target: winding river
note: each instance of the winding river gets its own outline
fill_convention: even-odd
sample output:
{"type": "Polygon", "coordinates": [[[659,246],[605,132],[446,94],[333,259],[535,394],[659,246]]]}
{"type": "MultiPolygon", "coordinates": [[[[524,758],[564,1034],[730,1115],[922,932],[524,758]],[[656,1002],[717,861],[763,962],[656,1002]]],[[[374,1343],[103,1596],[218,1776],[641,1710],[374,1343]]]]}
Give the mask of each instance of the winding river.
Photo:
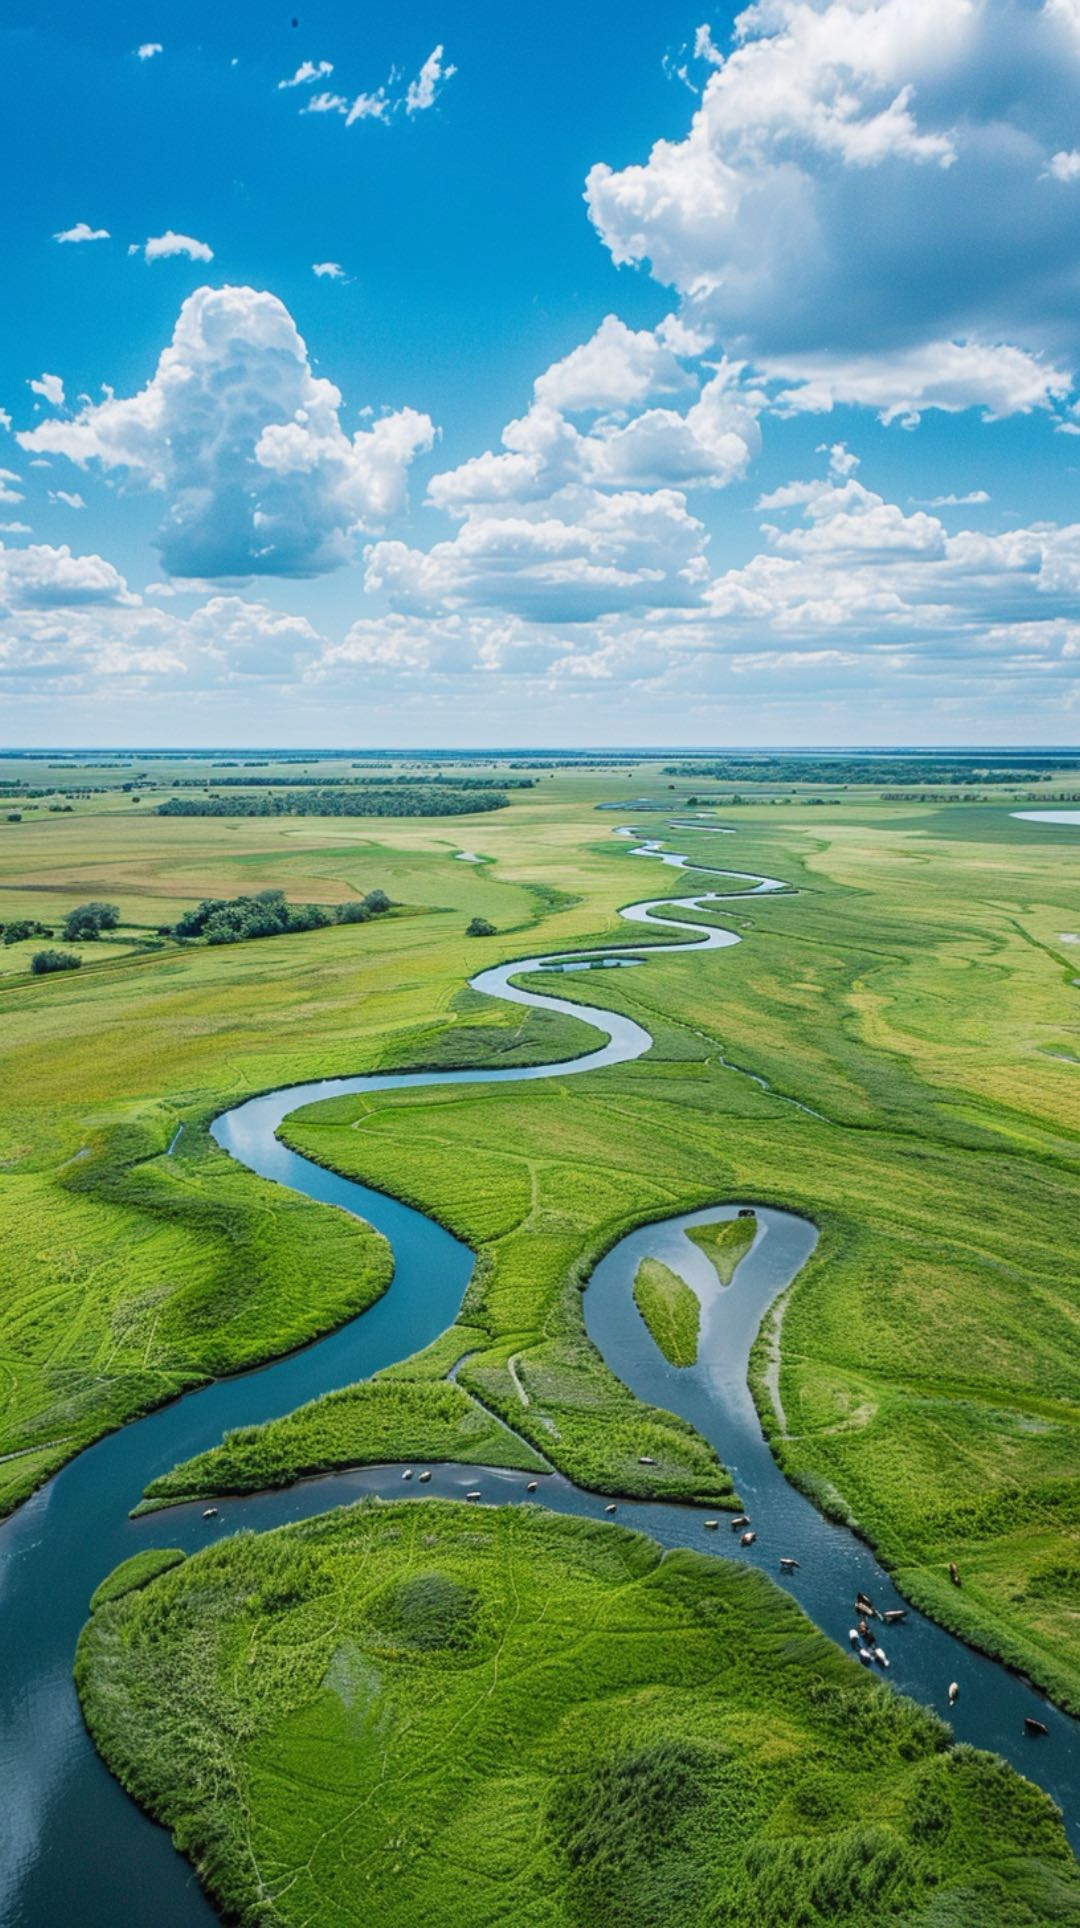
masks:
{"type": "MultiPolygon", "coordinates": [[[[149,1479],[217,1441],[225,1430],[289,1412],[306,1399],[374,1372],[427,1344],[455,1320],[474,1260],[470,1250],[422,1213],[315,1165],[284,1146],[274,1134],[287,1113],[319,1099],[348,1093],[454,1083],[492,1084],[585,1074],[640,1057],[652,1044],[648,1031],[628,1017],[524,989],[512,980],[524,973],[592,960],[646,961],[656,950],[714,950],[740,941],[733,931],[679,921],[678,910],[710,909],[722,894],[629,905],[620,915],[630,923],[677,930],[678,941],[523,959],[478,973],[474,987],[507,1001],[587,1018],[608,1041],[573,1061],[521,1069],[380,1075],[320,1081],[258,1096],[221,1115],[212,1129],[220,1146],[261,1175],[370,1221],[390,1240],[396,1262],[392,1284],[380,1300],[337,1332],[270,1366],[201,1388],[98,1442],[67,1465],[0,1528],[0,1920],[11,1928],[194,1928],[217,1920],[186,1862],[109,1776],[85,1734],[71,1678],[72,1653],[92,1589],[118,1562],[147,1545],[176,1545],[194,1551],[220,1531],[270,1528],[367,1495],[458,1498],[477,1488],[487,1502],[526,1503],[525,1475],[471,1466],[435,1465],[428,1486],[402,1488],[400,1463],[332,1475],[268,1494],[223,1501],[214,1523],[191,1505],[131,1521],[127,1513],[149,1479]]],[[[749,1560],[789,1588],[820,1628],[845,1646],[859,1587],[884,1608],[902,1603],[870,1551],[849,1531],[826,1520],[783,1479],[763,1438],[746,1382],[748,1353],[765,1310],[798,1273],[817,1241],[812,1224],[779,1210],[759,1208],[756,1239],[726,1290],[685,1227],[733,1215],[731,1204],[670,1218],[629,1233],[598,1263],[583,1301],[587,1331],[612,1369],[638,1396],[692,1420],[727,1465],[760,1537],[744,1551],[722,1515],[718,1531],[703,1531],[704,1510],[656,1502],[620,1502],[616,1517],[664,1545],[749,1560]],[[687,1278],[704,1308],[698,1364],[682,1371],[666,1364],[634,1309],[630,1288],[639,1260],[656,1255],[687,1278]],[[781,1553],[800,1562],[793,1575],[778,1574],[781,1553]]],[[[961,1690],[950,1717],[958,1738],[998,1751],[1054,1796],[1076,1838],[1080,1769],[1077,1725],[1009,1673],[913,1611],[884,1637],[891,1683],[943,1713],[950,1680],[961,1690]],[[1047,1739],[1024,1739],[1025,1713],[1046,1722],[1047,1739]]],[[[541,1477],[537,1502],[603,1520],[605,1501],[554,1473],[541,1477]]],[[[697,873],[704,868],[650,842],[633,851],[697,873]]],[[[785,888],[776,880],[726,872],[761,892],[785,888]]]]}

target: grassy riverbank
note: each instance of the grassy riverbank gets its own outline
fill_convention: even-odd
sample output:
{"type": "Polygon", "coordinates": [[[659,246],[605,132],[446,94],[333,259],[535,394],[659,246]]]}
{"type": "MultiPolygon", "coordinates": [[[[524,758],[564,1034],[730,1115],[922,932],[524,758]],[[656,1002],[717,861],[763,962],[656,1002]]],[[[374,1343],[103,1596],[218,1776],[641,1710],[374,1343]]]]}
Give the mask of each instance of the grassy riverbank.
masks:
{"type": "Polygon", "coordinates": [[[1080,1910],[1080,1876],[1049,1800],[993,1757],[951,1746],[943,1724],[865,1676],[760,1575],[688,1553],[668,1555],[629,1531],[522,1509],[470,1509],[441,1502],[391,1506],[372,1502],[257,1537],[235,1537],[97,1608],[80,1641],[76,1676],[90,1731],[114,1774],[168,1828],[228,1915],[259,1928],[344,1927],[362,1910],[386,1928],[495,1928],[705,1928],[785,1928],[851,1922],[862,1928],[1042,1927],[1080,1910]]]}

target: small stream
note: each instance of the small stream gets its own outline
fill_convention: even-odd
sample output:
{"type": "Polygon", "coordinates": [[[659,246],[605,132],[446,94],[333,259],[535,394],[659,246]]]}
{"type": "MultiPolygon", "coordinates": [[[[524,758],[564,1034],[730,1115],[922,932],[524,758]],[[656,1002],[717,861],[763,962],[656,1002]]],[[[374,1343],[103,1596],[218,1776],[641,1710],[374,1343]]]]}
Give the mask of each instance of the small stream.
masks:
{"type": "MultiPolygon", "coordinates": [[[[584,1074],[640,1057],[652,1044],[648,1031],[629,1017],[524,989],[512,979],[540,968],[581,963],[580,953],[517,960],[477,974],[474,987],[506,1001],[585,1017],[608,1041],[572,1062],[516,1069],[377,1075],[315,1082],[258,1096],[220,1115],[212,1130],[220,1146],[262,1176],[371,1222],[390,1240],[396,1265],[390,1288],[372,1307],[326,1338],[259,1370],[214,1383],[122,1428],[79,1454],[0,1528],[0,1922],[15,1928],[191,1928],[217,1919],[187,1864],[105,1770],[85,1733],[71,1678],[72,1654],[92,1590],[118,1562],[147,1545],[199,1549],[212,1536],[242,1527],[262,1531],[374,1493],[400,1500],[481,1491],[484,1501],[526,1503],[526,1475],[471,1466],[435,1465],[429,1485],[402,1487],[400,1463],[329,1476],[258,1496],[220,1501],[220,1518],[206,1523],[195,1505],[131,1520],[126,1516],[149,1479],[218,1441],[225,1430],[287,1413],[317,1394],[355,1381],[422,1348],[454,1321],[471,1272],[473,1253],[434,1222],[404,1204],[309,1162],[275,1137],[282,1119],[301,1105],[345,1093],[452,1084],[495,1084],[584,1074]]],[[[787,1586],[822,1630],[846,1647],[855,1589],[864,1589],[880,1608],[903,1604],[868,1549],[849,1531],[827,1521],[783,1479],[763,1438],[746,1382],[747,1356],[764,1312],[802,1267],[817,1241],[814,1226],[785,1212],[759,1208],[756,1240],[726,1290],[684,1227],[733,1215],[730,1205],[673,1217],[627,1234],[598,1264],[583,1300],[587,1331],[613,1371],[640,1397],[692,1420],[729,1468],[759,1538],[743,1550],[724,1515],[660,1502],[620,1502],[616,1518],[662,1543],[750,1561],[787,1586]],[[698,1364],[679,1371],[663,1360],[632,1303],[631,1280],[645,1255],[659,1257],[685,1277],[703,1304],[698,1364]],[[777,1571],[781,1553],[800,1562],[787,1579],[777,1571]]],[[[878,1632],[891,1663],[886,1679],[942,1713],[950,1680],[961,1688],[951,1719],[958,1737],[999,1752],[1048,1791],[1074,1823],[1080,1790],[1077,1726],[1013,1676],[910,1609],[904,1625],[878,1632]],[[1025,1740],[1022,1717],[1030,1712],[1051,1729],[1046,1740],[1025,1740]]],[[[713,906],[718,892],[629,906],[620,914],[628,923],[677,929],[678,942],[610,948],[587,956],[645,963],[655,951],[712,950],[739,942],[734,932],[679,922],[677,912],[713,906]]],[[[602,1520],[606,1501],[553,1474],[541,1477],[537,1502],[602,1520]]],[[[634,851],[699,872],[703,867],[649,845],[634,851]]],[[[757,878],[756,891],[782,889],[777,880],[757,878]]]]}

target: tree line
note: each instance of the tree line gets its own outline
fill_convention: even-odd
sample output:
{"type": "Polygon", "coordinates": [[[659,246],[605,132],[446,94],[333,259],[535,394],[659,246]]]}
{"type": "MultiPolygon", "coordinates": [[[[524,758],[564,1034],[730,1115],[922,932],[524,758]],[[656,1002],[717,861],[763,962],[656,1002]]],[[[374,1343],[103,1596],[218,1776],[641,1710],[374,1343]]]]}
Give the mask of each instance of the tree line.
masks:
{"type": "Polygon", "coordinates": [[[433,784],[420,787],[279,792],[271,794],[172,798],[156,806],[156,814],[167,816],[333,816],[398,817],[447,816],[485,812],[508,806],[506,791],[483,788],[470,793],[459,786],[438,788],[433,784]]]}

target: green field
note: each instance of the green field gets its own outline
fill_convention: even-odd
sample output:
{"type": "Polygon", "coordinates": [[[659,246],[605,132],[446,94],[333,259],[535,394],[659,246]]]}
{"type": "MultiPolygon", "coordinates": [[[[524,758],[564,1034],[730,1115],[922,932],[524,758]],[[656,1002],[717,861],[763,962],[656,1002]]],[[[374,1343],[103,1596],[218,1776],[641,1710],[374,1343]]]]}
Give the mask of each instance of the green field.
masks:
{"type": "Polygon", "coordinates": [[[257,1928],[378,1921],[387,1928],[496,1928],[805,1928],[842,1922],[865,1928],[1039,1928],[1078,1917],[1080,1876],[1049,1800],[991,1756],[951,1745],[943,1724],[864,1675],[761,1575],[686,1552],[665,1557],[638,1534],[532,1510],[373,1502],[260,1536],[237,1536],[98,1606],[80,1640],[76,1674],[91,1734],[122,1783],[168,1827],[228,1916],[257,1928]]]}
{"type": "MultiPolygon", "coordinates": [[[[1080,1139],[1077,1002],[1080,834],[1012,820],[1007,801],[918,806],[849,795],[834,803],[740,803],[733,838],[681,830],[667,838],[701,861],[784,877],[798,894],[740,901],[714,912],[746,941],[721,953],[655,956],[644,969],[537,981],[567,998],[618,1004],[652,1029],[656,1047],[636,1064],[552,1083],[373,1095],[293,1116],[286,1132],[300,1150],[431,1210],[480,1254],[458,1332],[440,1356],[403,1371],[412,1393],[350,1395],[200,1469],[200,1477],[244,1480],[386,1456],[407,1407],[404,1451],[460,1438],[489,1408],[553,1462],[597,1489],[730,1499],[728,1477],[684,1425],[635,1405],[584,1339],[579,1292],[598,1256],[634,1223],[728,1200],[754,1199],[804,1212],[822,1231],[816,1254],[759,1340],[755,1388],[778,1459],[823,1505],[860,1525],[912,1597],[984,1647],[1023,1666],[1067,1706],[1080,1706],[1077,1627],[1076,1205],[1080,1139]],[[441,1412],[430,1388],[465,1349],[460,1387],[475,1404],[441,1412]]],[[[471,820],[165,819],[142,815],[114,790],[0,829],[0,896],[8,912],[54,920],[87,897],[117,902],[132,928],[170,922],[199,899],[283,887],[293,902],[339,903],[381,887],[403,908],[385,919],[215,950],[197,947],[99,959],[66,980],[11,975],[0,993],[6,1110],[0,1124],[0,1224],[8,1266],[0,1346],[0,1494],[10,1506],[83,1442],[186,1385],[280,1350],[339,1322],[385,1286],[386,1251],[363,1227],[262,1184],[219,1154],[205,1130],[214,1111],[260,1089],[307,1077],[396,1065],[510,1064],[586,1050],[596,1034],[574,1020],[499,1008],[465,988],[466,974],[508,956],[648,938],[616,920],[620,903],[708,885],[632,856],[610,830],[626,821],[659,835],[691,791],[649,767],[544,774],[505,809],[471,820]],[[657,813],[596,810],[621,796],[657,805],[657,813]],[[494,938],[464,937],[475,914],[495,925],[494,938]]]]}

